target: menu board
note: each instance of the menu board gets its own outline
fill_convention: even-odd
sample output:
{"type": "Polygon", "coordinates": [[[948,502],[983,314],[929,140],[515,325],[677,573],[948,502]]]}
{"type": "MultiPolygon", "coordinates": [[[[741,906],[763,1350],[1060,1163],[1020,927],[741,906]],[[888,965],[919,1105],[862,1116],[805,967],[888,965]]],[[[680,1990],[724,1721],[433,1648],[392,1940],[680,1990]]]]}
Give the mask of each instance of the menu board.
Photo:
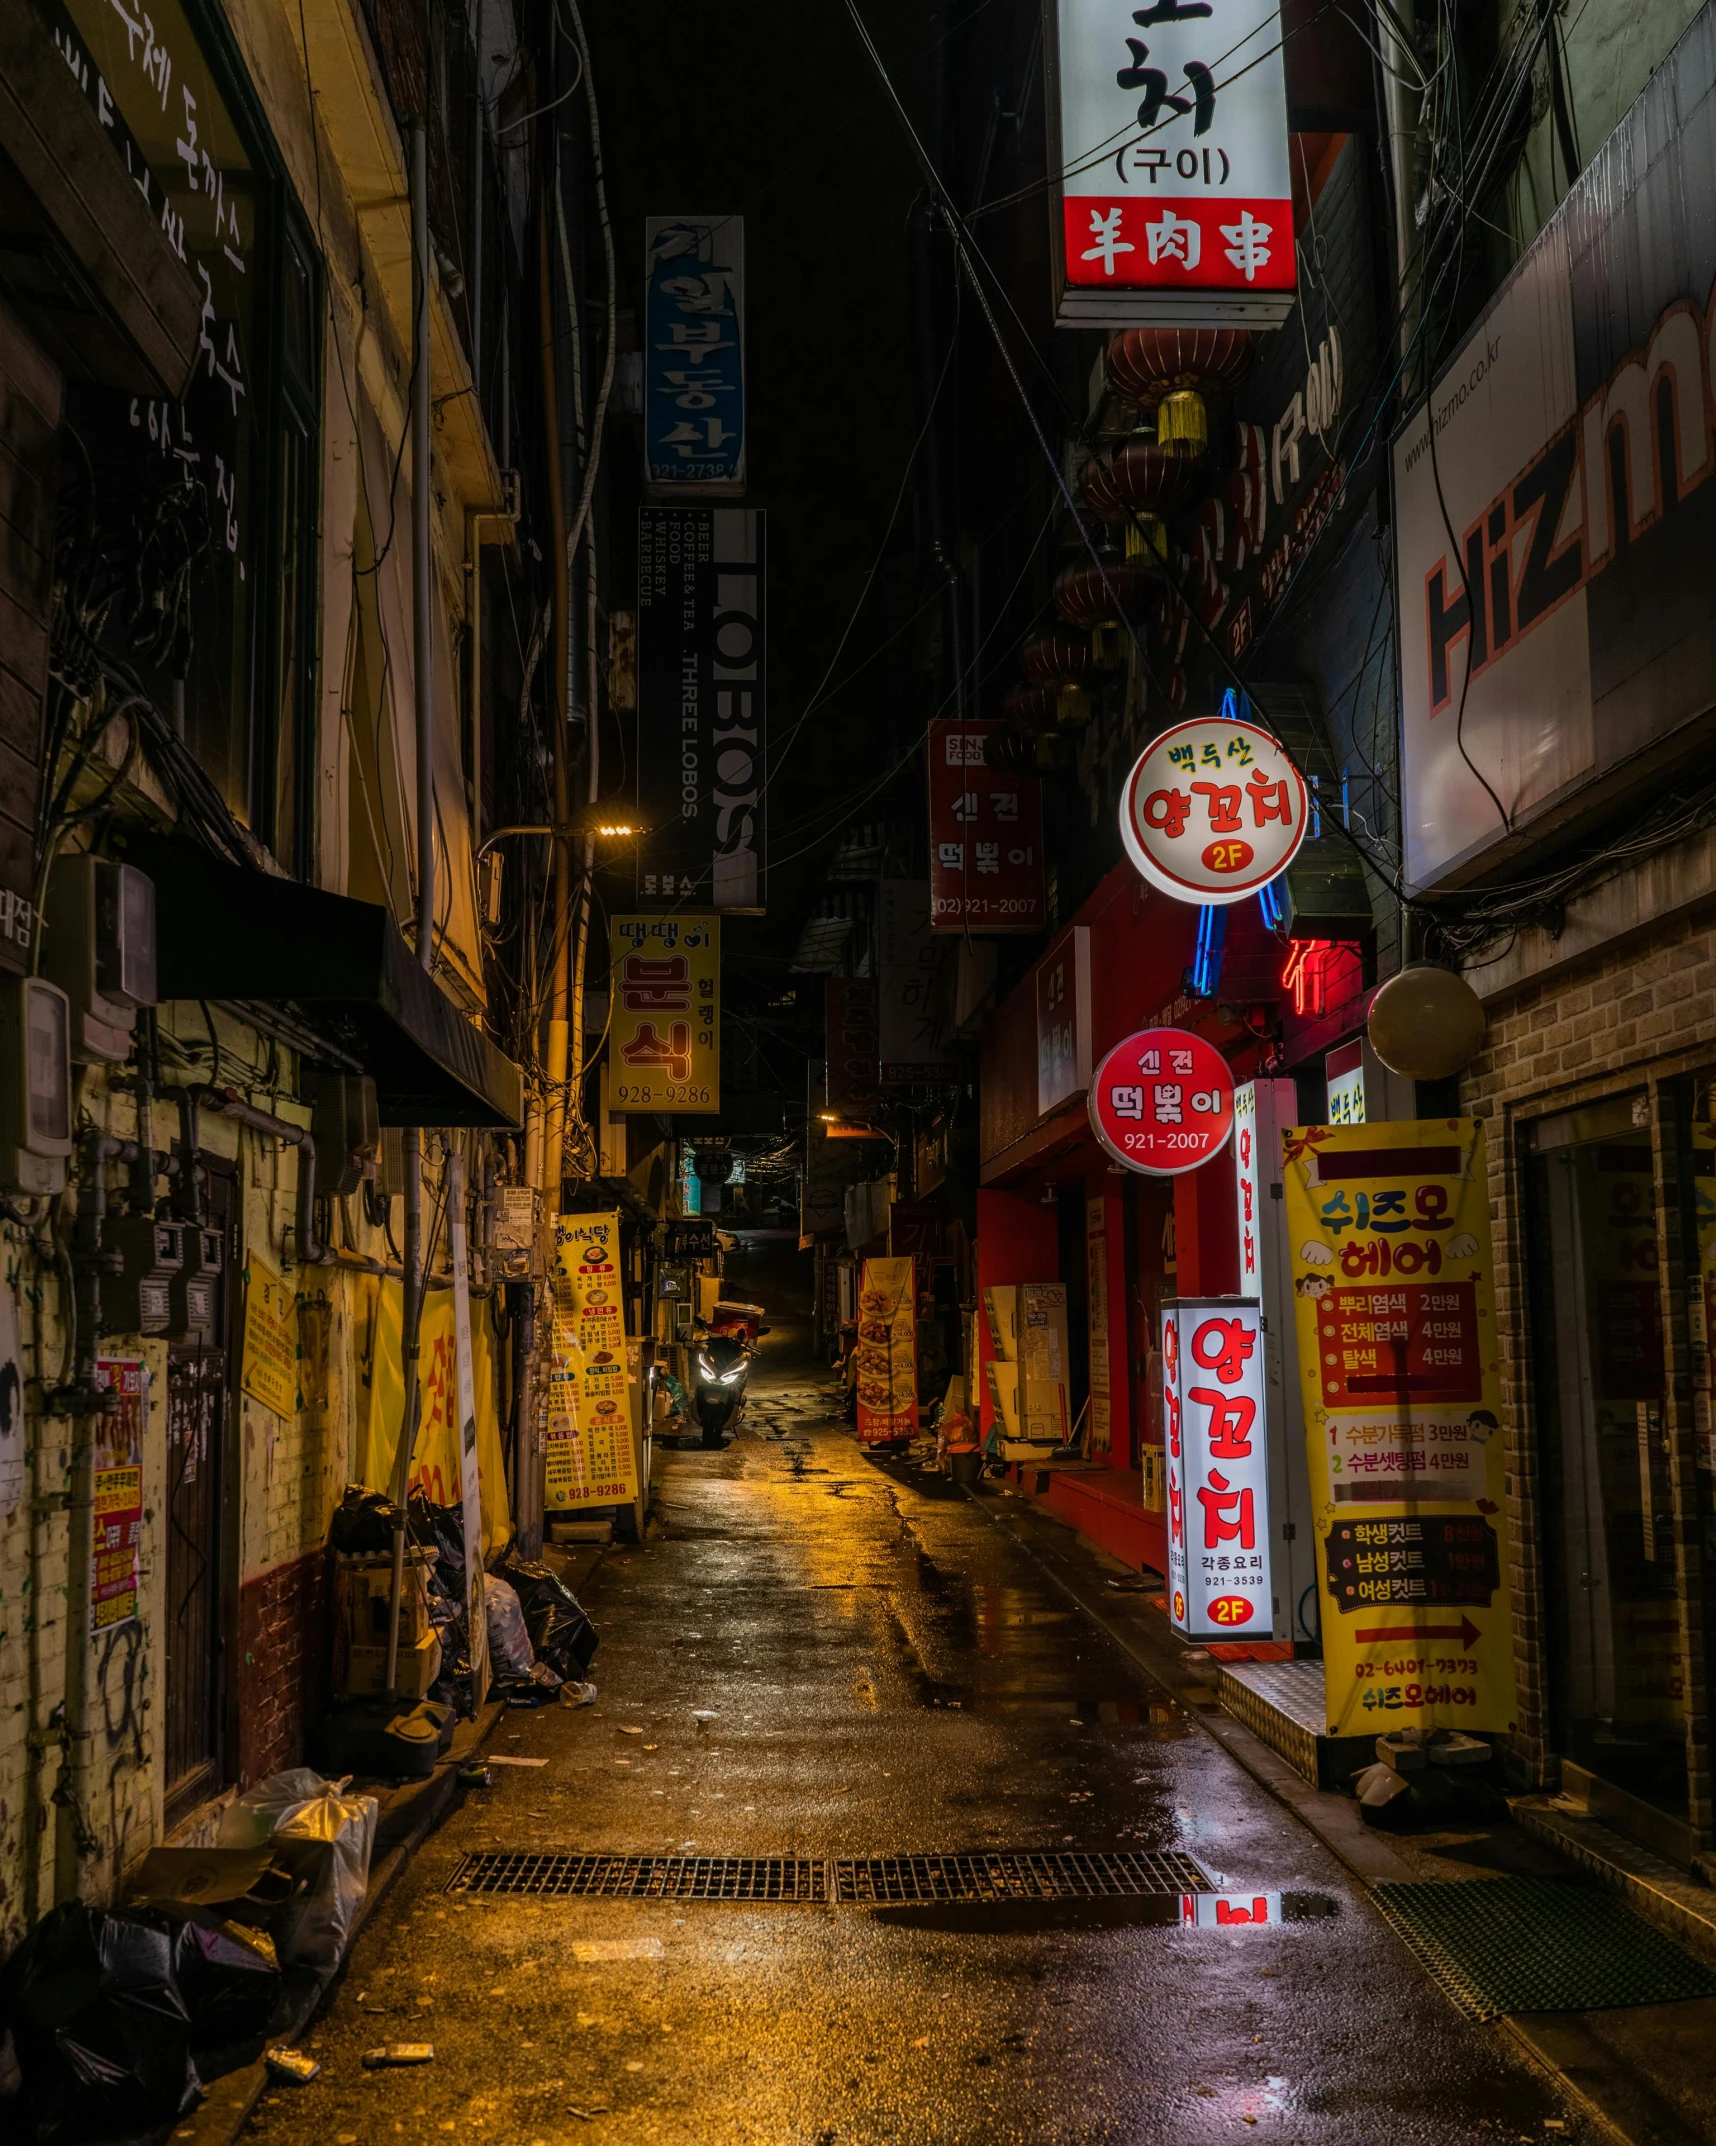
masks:
{"type": "Polygon", "coordinates": [[[618,1212],[561,1215],[556,1222],[554,1258],[549,1277],[552,1302],[550,1321],[545,1503],[550,1512],[633,1502],[639,1494],[638,1468],[627,1388],[627,1358],[618,1212]]]}
{"type": "Polygon", "coordinates": [[[909,1257],[867,1259],[863,1265],[858,1307],[858,1333],[856,1345],[857,1435],[862,1442],[890,1442],[914,1438],[918,1430],[915,1262],[909,1257]]]}
{"type": "Polygon", "coordinates": [[[1480,1121],[1453,1119],[1310,1127],[1285,1132],[1283,1170],[1312,1496],[1321,1556],[1321,1607],[1329,1735],[1346,1737],[1406,1726],[1505,1731],[1514,1727],[1513,1620],[1507,1577],[1505,1482],[1485,1139],[1480,1121]]]}

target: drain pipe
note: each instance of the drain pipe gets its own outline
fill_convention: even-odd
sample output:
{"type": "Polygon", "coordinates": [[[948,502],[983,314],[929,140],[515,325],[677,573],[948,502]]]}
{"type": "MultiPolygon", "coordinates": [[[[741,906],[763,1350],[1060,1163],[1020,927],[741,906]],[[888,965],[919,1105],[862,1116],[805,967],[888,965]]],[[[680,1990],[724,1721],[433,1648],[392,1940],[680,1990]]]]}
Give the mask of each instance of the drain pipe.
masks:
{"type": "MultiPolygon", "coordinates": [[[[315,1221],[316,1161],[312,1131],[252,1106],[231,1089],[200,1085],[187,1089],[166,1089],[162,1095],[179,1103],[181,1118],[181,1145],[198,1138],[198,1117],[204,1111],[226,1118],[253,1131],[296,1147],[299,1155],[294,1233],[298,1264],[325,1265],[334,1263],[334,1253],[318,1237],[315,1221]]],[[[200,1193],[191,1192],[192,1220],[200,1216],[200,1193]]]]}

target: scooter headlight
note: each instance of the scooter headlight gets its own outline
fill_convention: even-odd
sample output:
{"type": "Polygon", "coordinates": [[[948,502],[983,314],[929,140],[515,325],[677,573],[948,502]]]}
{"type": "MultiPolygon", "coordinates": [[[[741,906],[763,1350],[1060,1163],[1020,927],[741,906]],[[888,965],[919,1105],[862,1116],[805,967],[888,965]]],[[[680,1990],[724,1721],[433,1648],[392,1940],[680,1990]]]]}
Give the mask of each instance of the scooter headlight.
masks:
{"type": "Polygon", "coordinates": [[[696,1363],[699,1376],[704,1382],[715,1383],[720,1382],[719,1376],[712,1361],[705,1353],[699,1352],[696,1359],[696,1363]]]}
{"type": "Polygon", "coordinates": [[[742,1363],[719,1375],[721,1384],[725,1386],[734,1384],[744,1376],[745,1367],[742,1363]]]}

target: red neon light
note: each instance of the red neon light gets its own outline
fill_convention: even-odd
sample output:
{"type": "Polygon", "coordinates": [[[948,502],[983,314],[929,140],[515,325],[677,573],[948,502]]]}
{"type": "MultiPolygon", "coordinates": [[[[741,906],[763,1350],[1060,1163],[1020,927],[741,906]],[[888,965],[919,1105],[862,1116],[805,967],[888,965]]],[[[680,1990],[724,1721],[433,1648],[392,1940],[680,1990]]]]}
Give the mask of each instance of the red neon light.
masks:
{"type": "Polygon", "coordinates": [[[1317,940],[1291,941],[1280,977],[1281,987],[1291,993],[1295,1015],[1319,1019],[1339,999],[1332,987],[1349,978],[1355,985],[1362,974],[1362,950],[1352,943],[1317,940]]]}

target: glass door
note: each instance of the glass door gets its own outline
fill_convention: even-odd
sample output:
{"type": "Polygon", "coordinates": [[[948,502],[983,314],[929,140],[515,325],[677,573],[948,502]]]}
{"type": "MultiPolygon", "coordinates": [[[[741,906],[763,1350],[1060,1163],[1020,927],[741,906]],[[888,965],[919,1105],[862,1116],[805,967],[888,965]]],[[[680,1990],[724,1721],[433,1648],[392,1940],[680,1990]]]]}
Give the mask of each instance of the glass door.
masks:
{"type": "Polygon", "coordinates": [[[1686,1713],[1669,1451],[1664,1421],[1665,1374],[1652,1151],[1649,1127],[1634,1127],[1631,1098],[1541,1124],[1529,1166],[1534,1228],[1532,1268],[1537,1301],[1538,1399],[1553,1733],[1559,1755],[1658,1810],[1679,1816],[1687,1812],[1686,1713]]]}

